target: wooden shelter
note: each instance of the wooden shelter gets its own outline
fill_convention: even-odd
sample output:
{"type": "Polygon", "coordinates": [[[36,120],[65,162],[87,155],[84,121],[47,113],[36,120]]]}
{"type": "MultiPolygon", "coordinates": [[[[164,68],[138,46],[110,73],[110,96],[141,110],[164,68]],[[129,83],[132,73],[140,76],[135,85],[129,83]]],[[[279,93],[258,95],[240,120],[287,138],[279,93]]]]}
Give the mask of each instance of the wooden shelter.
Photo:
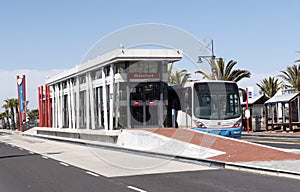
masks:
{"type": "Polygon", "coordinates": [[[293,131],[295,127],[300,127],[300,110],[299,112],[300,106],[299,97],[299,93],[294,93],[292,94],[276,95],[265,102],[266,120],[266,126],[267,130],[281,130],[286,133],[288,127],[288,131],[292,132],[293,131]]]}

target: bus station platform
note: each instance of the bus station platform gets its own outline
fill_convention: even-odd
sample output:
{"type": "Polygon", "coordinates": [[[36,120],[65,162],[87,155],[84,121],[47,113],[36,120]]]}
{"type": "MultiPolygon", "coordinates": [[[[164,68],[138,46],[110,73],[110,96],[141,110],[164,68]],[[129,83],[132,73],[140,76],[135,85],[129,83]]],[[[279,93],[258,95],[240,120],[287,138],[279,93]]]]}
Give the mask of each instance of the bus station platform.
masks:
{"type": "Polygon", "coordinates": [[[231,162],[242,162],[265,161],[271,161],[294,160],[300,160],[300,154],[290,153],[280,149],[276,148],[248,142],[237,139],[235,139],[214,135],[204,133],[190,130],[186,129],[164,128],[158,129],[142,129],[145,131],[151,132],[157,134],[174,139],[189,143],[195,145],[207,148],[214,150],[220,151],[222,154],[208,158],[208,159],[220,161],[231,162]]]}
{"type": "MultiPolygon", "coordinates": [[[[201,147],[197,149],[194,148],[194,152],[198,153],[199,157],[195,157],[192,153],[186,153],[179,149],[178,156],[188,156],[194,159],[210,161],[214,164],[220,163],[226,168],[230,168],[247,171],[250,171],[277,176],[286,176],[300,179],[300,149],[292,152],[289,150],[267,146],[259,144],[247,142],[240,139],[236,139],[194,131],[190,129],[160,128],[158,129],[148,129],[130,130],[125,130],[137,133],[145,131],[150,133],[174,140],[186,143],[188,147],[193,146],[201,147]]],[[[145,139],[141,142],[137,143],[136,148],[140,147],[145,143],[145,139]]],[[[174,152],[172,146],[177,147],[176,145],[170,144],[169,150],[174,152]]],[[[131,145],[134,138],[129,137],[131,145]]]]}

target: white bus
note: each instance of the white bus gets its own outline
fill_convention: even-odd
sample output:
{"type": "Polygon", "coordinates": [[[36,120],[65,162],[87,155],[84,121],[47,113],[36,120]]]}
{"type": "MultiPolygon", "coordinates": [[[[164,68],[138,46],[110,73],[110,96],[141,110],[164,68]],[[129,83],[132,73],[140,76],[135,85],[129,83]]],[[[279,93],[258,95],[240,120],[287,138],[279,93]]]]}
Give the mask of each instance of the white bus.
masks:
{"type": "Polygon", "coordinates": [[[181,127],[193,128],[194,130],[216,134],[231,137],[241,137],[242,127],[241,117],[242,115],[238,86],[235,82],[227,81],[205,80],[188,82],[181,86],[174,87],[170,90],[175,90],[177,94],[173,94],[169,94],[169,103],[171,106],[173,115],[174,117],[174,109],[177,111],[175,120],[177,118],[176,126],[181,127]],[[179,107],[175,104],[178,103],[179,98],[180,103],[179,107]]]}

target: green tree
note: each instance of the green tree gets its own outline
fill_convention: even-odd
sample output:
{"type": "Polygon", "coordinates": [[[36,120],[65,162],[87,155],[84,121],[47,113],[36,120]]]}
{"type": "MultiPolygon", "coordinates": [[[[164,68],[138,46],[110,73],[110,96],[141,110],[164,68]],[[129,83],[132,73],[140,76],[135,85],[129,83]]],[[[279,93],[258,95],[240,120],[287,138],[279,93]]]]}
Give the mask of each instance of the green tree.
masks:
{"type": "Polygon", "coordinates": [[[286,70],[287,71],[281,71],[281,74],[278,76],[280,77],[287,81],[292,85],[296,92],[300,92],[300,64],[298,65],[294,64],[293,66],[288,66],[286,70]]]}
{"type": "Polygon", "coordinates": [[[260,84],[256,84],[260,89],[259,93],[261,94],[265,94],[270,98],[274,96],[280,88],[281,87],[281,83],[277,78],[273,77],[269,77],[264,79],[263,79],[260,84]]]}
{"type": "Polygon", "coordinates": [[[20,125],[20,121],[19,106],[19,102],[17,98],[14,98],[13,100],[13,104],[15,109],[16,119],[16,126],[18,130],[20,125]]]}
{"type": "Polygon", "coordinates": [[[9,107],[4,104],[2,107],[6,109],[5,110],[3,113],[3,117],[5,122],[4,121],[4,126],[6,129],[10,129],[10,120],[9,119],[10,117],[8,108],[9,107]]]}
{"type": "Polygon", "coordinates": [[[39,115],[39,113],[38,109],[36,109],[29,111],[27,114],[27,116],[29,121],[38,119],[39,115]]]}
{"type": "Polygon", "coordinates": [[[212,68],[213,73],[209,74],[201,70],[194,72],[197,73],[202,74],[204,77],[205,78],[212,80],[219,80],[232,81],[237,82],[244,78],[248,78],[252,75],[251,74],[249,71],[245,70],[241,70],[239,69],[233,70],[233,68],[237,63],[236,61],[230,60],[225,66],[224,59],[220,58],[218,59],[214,59],[210,60],[210,65],[212,68]]]}
{"type": "Polygon", "coordinates": [[[169,74],[168,78],[169,78],[168,84],[170,85],[177,84],[182,84],[186,82],[190,77],[191,75],[188,71],[184,69],[179,71],[177,69],[174,73],[173,68],[173,63],[172,63],[168,71],[168,76],[169,74]]]}
{"type": "Polygon", "coordinates": [[[11,123],[13,129],[17,128],[16,123],[16,118],[18,123],[19,122],[18,105],[18,99],[13,98],[11,99],[10,100],[9,98],[5,100],[5,105],[9,110],[10,111],[11,123]],[[14,117],[18,116],[17,117],[17,118],[14,117]]]}
{"type": "Polygon", "coordinates": [[[1,124],[2,128],[6,128],[6,126],[5,117],[6,117],[4,112],[2,112],[1,114],[0,112],[0,116],[1,124]]]}

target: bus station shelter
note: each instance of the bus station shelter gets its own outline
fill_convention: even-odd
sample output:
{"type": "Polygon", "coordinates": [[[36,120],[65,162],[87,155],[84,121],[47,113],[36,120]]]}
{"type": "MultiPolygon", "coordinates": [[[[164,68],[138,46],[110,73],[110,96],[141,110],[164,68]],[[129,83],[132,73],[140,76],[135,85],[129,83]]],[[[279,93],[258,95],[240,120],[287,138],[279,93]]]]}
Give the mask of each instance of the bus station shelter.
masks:
{"type": "MultiPolygon", "coordinates": [[[[250,112],[249,125],[249,129],[252,131],[261,131],[266,130],[265,119],[265,107],[264,103],[270,98],[263,94],[261,95],[255,96],[249,101],[248,105],[250,112]]],[[[246,129],[246,120],[244,112],[245,112],[246,108],[246,102],[242,102],[241,104],[243,111],[243,125],[245,131],[246,129]]]]}
{"type": "Polygon", "coordinates": [[[284,132],[288,131],[293,132],[294,129],[300,127],[300,113],[299,108],[300,110],[299,101],[299,93],[294,93],[292,94],[276,95],[265,102],[266,120],[266,126],[267,130],[273,130],[271,131],[280,130],[284,132]]]}
{"type": "Polygon", "coordinates": [[[38,88],[38,98],[40,127],[46,127],[76,129],[104,130],[109,131],[124,128],[153,127],[162,127],[167,113],[168,100],[167,95],[168,69],[168,64],[176,62],[182,59],[182,51],[173,49],[117,49],[110,52],[83,63],[61,73],[46,79],[46,84],[38,88]]]}

